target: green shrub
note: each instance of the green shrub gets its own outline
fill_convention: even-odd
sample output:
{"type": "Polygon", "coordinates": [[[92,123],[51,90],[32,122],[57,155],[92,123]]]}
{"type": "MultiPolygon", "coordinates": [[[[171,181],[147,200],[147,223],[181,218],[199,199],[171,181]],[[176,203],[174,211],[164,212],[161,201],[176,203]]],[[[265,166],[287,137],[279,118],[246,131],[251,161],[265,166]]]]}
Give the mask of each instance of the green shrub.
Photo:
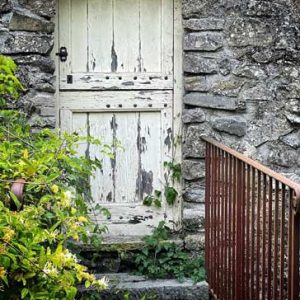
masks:
{"type": "MultiPolygon", "coordinates": [[[[76,284],[84,282],[86,287],[93,285],[101,289],[106,287],[105,279],[98,280],[82,266],[70,249],[73,243],[81,241],[92,242],[98,246],[100,242],[99,234],[104,231],[106,227],[95,226],[89,216],[91,205],[86,205],[91,199],[89,189],[89,179],[95,169],[101,167],[101,161],[83,156],[78,156],[77,147],[79,143],[87,142],[85,138],[80,137],[75,134],[69,134],[47,129],[33,133],[23,113],[7,109],[7,101],[17,100],[19,94],[22,90],[22,86],[14,74],[16,66],[11,59],[0,56],[0,97],[2,110],[0,110],[0,299],[74,299],[77,293],[76,284]],[[18,198],[11,190],[13,185],[20,192],[18,198]],[[24,182],[24,194],[20,193],[24,182]]],[[[87,138],[89,142],[97,145],[105,152],[109,152],[109,146],[104,145],[98,140],[87,138]]]]}
{"type": "Polygon", "coordinates": [[[135,257],[135,264],[139,275],[144,275],[150,278],[177,278],[180,282],[185,278],[190,278],[195,282],[205,280],[204,260],[202,256],[196,258],[192,258],[177,245],[173,242],[168,241],[169,237],[169,229],[165,226],[165,222],[161,221],[158,227],[153,230],[153,234],[145,237],[144,236],[145,246],[135,257]]]}

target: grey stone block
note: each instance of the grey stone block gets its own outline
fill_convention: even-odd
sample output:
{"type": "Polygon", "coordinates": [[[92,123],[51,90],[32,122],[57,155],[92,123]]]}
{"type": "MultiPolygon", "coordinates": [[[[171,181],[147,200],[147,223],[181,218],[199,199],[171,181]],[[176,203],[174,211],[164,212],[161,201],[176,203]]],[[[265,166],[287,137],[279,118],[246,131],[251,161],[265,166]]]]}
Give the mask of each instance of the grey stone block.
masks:
{"type": "Polygon", "coordinates": [[[218,72],[219,68],[216,59],[208,57],[204,57],[202,54],[198,53],[186,53],[184,56],[184,67],[183,65],[184,72],[195,74],[215,74],[218,72]]]}
{"type": "Polygon", "coordinates": [[[123,274],[101,274],[95,276],[98,278],[105,276],[110,280],[109,289],[99,292],[91,288],[87,289],[83,287],[79,287],[79,295],[78,299],[82,300],[89,295],[99,296],[102,300],[123,300],[125,292],[129,293],[130,300],[139,300],[145,296],[152,296],[159,300],[209,300],[209,289],[206,282],[202,282],[194,284],[192,280],[184,280],[181,284],[176,280],[169,279],[167,280],[148,280],[144,277],[140,276],[133,276],[125,273],[123,274]]]}
{"type": "Polygon", "coordinates": [[[192,50],[212,52],[217,50],[223,47],[223,36],[221,33],[203,32],[193,32],[185,35],[184,40],[184,50],[192,50]]]}
{"type": "Polygon", "coordinates": [[[232,72],[233,74],[239,77],[242,77],[250,79],[256,79],[263,80],[267,78],[267,75],[265,71],[261,66],[257,65],[250,64],[244,63],[244,64],[237,66],[232,72]]]}
{"type": "MultiPolygon", "coordinates": [[[[49,54],[52,49],[53,45],[53,37],[49,35],[43,34],[32,33],[24,32],[16,32],[10,35],[5,41],[5,42],[0,44],[0,52],[3,54],[12,54],[27,53],[34,54],[32,53],[39,54],[49,54]]],[[[0,39],[1,42],[1,36],[0,39]]]]}
{"type": "Polygon", "coordinates": [[[183,160],[182,165],[182,175],[185,180],[194,180],[203,178],[205,175],[205,162],[200,160],[183,160]]]}
{"type": "Polygon", "coordinates": [[[294,125],[299,125],[300,123],[300,115],[293,114],[288,112],[285,112],[285,115],[289,122],[293,124],[294,125]]]}
{"type": "Polygon", "coordinates": [[[184,20],[183,24],[186,29],[197,31],[208,31],[223,30],[225,21],[224,19],[216,18],[204,18],[196,19],[198,18],[194,18],[192,19],[184,20]]]}
{"type": "Polygon", "coordinates": [[[218,79],[218,76],[206,76],[202,75],[204,76],[193,76],[185,77],[184,80],[184,86],[186,91],[195,91],[206,92],[210,91],[212,84],[212,77],[217,77],[218,79]]]}
{"type": "Polygon", "coordinates": [[[230,46],[239,47],[245,47],[249,46],[256,47],[262,47],[262,46],[266,47],[271,45],[273,41],[273,33],[272,35],[273,30],[271,21],[267,22],[263,20],[258,19],[240,18],[236,18],[232,19],[232,21],[228,23],[228,30],[227,28],[228,36],[228,42],[230,46]]]}
{"type": "Polygon", "coordinates": [[[240,98],[246,100],[252,100],[250,101],[256,100],[261,101],[270,100],[272,99],[272,95],[270,90],[266,85],[265,83],[259,83],[252,87],[246,88],[241,92],[240,98]]]}
{"type": "Polygon", "coordinates": [[[186,232],[190,232],[195,233],[201,232],[204,228],[205,212],[205,206],[202,204],[196,204],[191,208],[184,208],[183,211],[183,227],[186,232]]]}
{"type": "Polygon", "coordinates": [[[11,0],[1,0],[0,7],[0,13],[4,13],[9,11],[12,10],[13,5],[11,0]]]}
{"type": "Polygon", "coordinates": [[[229,97],[217,96],[207,95],[200,93],[190,93],[184,96],[184,104],[206,108],[216,109],[221,110],[226,110],[231,111],[240,110],[245,108],[245,102],[243,101],[239,101],[238,99],[229,97]]]}
{"type": "Polygon", "coordinates": [[[245,135],[247,131],[247,124],[246,120],[239,116],[234,116],[230,117],[224,117],[218,118],[212,121],[212,125],[215,130],[228,133],[234,135],[241,137],[245,135]]]}
{"type": "Polygon", "coordinates": [[[187,124],[190,123],[203,123],[206,119],[204,111],[200,108],[197,108],[193,109],[185,109],[183,112],[183,118],[182,116],[183,123],[187,124]]]}
{"type": "Polygon", "coordinates": [[[239,79],[232,77],[231,77],[224,79],[222,78],[213,84],[211,90],[214,94],[224,96],[233,97],[237,97],[239,94],[244,83],[244,80],[239,79]]]}
{"type": "Polygon", "coordinates": [[[187,158],[204,158],[205,156],[205,143],[202,141],[201,136],[208,135],[209,133],[209,128],[206,127],[208,126],[194,125],[190,125],[187,129],[185,135],[183,147],[183,156],[187,158]]]}
{"type": "Polygon", "coordinates": [[[204,250],[205,246],[205,237],[204,233],[197,233],[199,234],[195,234],[187,235],[184,240],[185,244],[185,249],[191,251],[199,251],[204,250]]]}
{"type": "Polygon", "coordinates": [[[183,192],[183,197],[184,201],[192,203],[204,203],[205,201],[205,188],[204,184],[205,183],[201,184],[197,182],[187,182],[183,192]]]}
{"type": "Polygon", "coordinates": [[[289,134],[282,137],[281,140],[287,145],[295,149],[299,149],[300,147],[300,130],[296,130],[289,134]]]}
{"type": "Polygon", "coordinates": [[[55,14],[56,0],[46,0],[48,1],[42,0],[18,0],[19,4],[24,7],[41,16],[48,18],[54,17],[55,14]]]}
{"type": "Polygon", "coordinates": [[[54,23],[43,18],[35,15],[31,13],[26,10],[22,10],[18,10],[13,12],[9,22],[9,29],[13,31],[25,31],[40,32],[53,33],[54,31],[54,23]]]}
{"type": "Polygon", "coordinates": [[[53,60],[49,57],[47,57],[40,55],[28,55],[24,56],[19,55],[21,56],[15,56],[14,59],[17,64],[22,66],[24,65],[35,68],[39,68],[42,72],[49,73],[54,73],[55,69],[55,64],[53,60]]]}

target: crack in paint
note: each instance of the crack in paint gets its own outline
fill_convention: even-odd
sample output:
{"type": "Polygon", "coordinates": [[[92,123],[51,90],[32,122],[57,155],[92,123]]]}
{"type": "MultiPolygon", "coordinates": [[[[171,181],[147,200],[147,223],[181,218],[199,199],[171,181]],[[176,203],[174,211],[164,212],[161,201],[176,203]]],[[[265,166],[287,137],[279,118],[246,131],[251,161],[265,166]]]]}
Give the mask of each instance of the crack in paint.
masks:
{"type": "Polygon", "coordinates": [[[110,159],[111,163],[112,173],[113,189],[113,193],[112,200],[114,203],[116,200],[116,158],[117,160],[116,146],[117,128],[118,126],[116,122],[116,116],[114,113],[112,119],[111,123],[110,123],[113,134],[113,158],[110,159]]]}
{"type": "Polygon", "coordinates": [[[168,147],[168,151],[172,150],[171,149],[172,143],[172,129],[170,128],[168,128],[167,133],[168,134],[164,141],[165,145],[168,147]]]}

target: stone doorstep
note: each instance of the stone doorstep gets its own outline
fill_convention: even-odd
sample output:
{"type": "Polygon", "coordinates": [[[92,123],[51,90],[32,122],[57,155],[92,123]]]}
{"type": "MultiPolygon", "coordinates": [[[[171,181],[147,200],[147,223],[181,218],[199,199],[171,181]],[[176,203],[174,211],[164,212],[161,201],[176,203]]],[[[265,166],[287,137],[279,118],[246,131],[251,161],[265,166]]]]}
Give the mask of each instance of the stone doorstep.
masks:
{"type": "MultiPolygon", "coordinates": [[[[104,238],[99,250],[94,247],[91,245],[80,243],[77,244],[80,251],[81,252],[87,251],[110,252],[120,252],[133,251],[138,250],[144,247],[145,243],[146,242],[142,241],[141,236],[116,236],[112,237],[108,236],[104,236],[104,238]]],[[[183,248],[184,244],[183,240],[178,237],[179,236],[175,236],[170,239],[165,241],[166,243],[169,242],[173,242],[177,245],[183,248]]]]}
{"type": "Polygon", "coordinates": [[[87,289],[82,286],[79,287],[79,299],[84,299],[87,295],[94,296],[99,296],[99,299],[124,300],[124,292],[129,292],[129,300],[139,300],[145,295],[158,297],[153,299],[160,300],[209,300],[209,290],[207,282],[202,282],[194,284],[192,280],[186,280],[181,283],[174,279],[161,280],[150,280],[142,276],[136,276],[125,273],[116,274],[112,273],[108,274],[97,274],[96,277],[101,279],[104,275],[109,281],[109,289],[98,293],[96,290],[91,288],[87,289]]]}

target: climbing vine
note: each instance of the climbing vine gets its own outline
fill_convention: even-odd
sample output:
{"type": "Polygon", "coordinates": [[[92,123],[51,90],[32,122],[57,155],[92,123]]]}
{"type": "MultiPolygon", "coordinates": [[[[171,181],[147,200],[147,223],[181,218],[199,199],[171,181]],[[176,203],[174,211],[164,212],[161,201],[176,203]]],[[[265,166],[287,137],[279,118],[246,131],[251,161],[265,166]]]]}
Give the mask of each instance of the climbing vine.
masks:
{"type": "Polygon", "coordinates": [[[174,205],[178,196],[178,192],[175,188],[174,186],[176,182],[180,184],[181,178],[181,166],[180,164],[176,164],[173,162],[166,162],[168,161],[164,162],[164,168],[167,170],[168,176],[167,176],[163,191],[157,190],[155,190],[153,194],[149,195],[144,198],[143,204],[147,206],[151,206],[153,205],[159,209],[162,205],[162,196],[164,195],[167,204],[171,206],[174,205]],[[170,183],[169,179],[170,177],[171,181],[170,183]]]}

